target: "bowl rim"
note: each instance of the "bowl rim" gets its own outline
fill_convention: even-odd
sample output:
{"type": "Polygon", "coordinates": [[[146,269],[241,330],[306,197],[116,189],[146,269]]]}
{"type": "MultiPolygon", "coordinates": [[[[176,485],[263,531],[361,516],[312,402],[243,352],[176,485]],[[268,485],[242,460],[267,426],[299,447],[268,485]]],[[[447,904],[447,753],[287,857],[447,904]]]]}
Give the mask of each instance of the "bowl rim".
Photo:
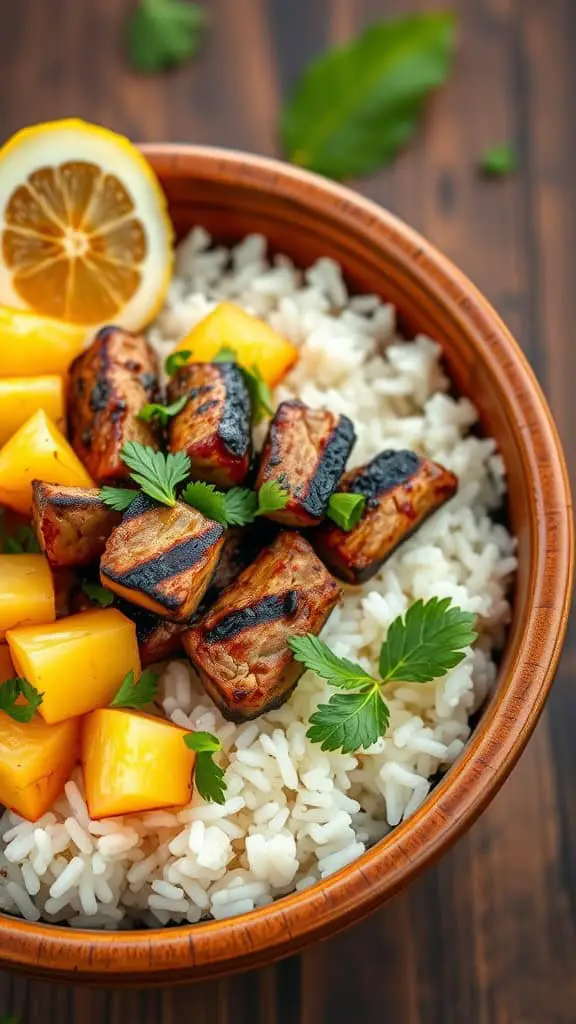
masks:
{"type": "Polygon", "coordinates": [[[252,186],[286,199],[316,206],[357,228],[359,222],[386,236],[386,248],[395,249],[405,263],[408,246],[414,259],[413,274],[439,294],[466,335],[477,336],[485,347],[485,359],[495,367],[505,362],[510,373],[509,423],[526,455],[534,489],[536,514],[534,565],[530,566],[532,593],[526,625],[528,640],[506,667],[507,686],[473,732],[459,760],[433,790],[433,798],[356,861],[313,886],[239,917],[165,929],[101,933],[30,922],[0,914],[0,962],[47,976],[92,981],[105,977],[111,982],[148,982],[198,979],[254,967],[287,954],[358,921],[405,886],[423,868],[439,857],[471,824],[497,792],[523,750],[539,718],[556,669],[568,621],[573,569],[573,528],[569,479],[561,444],[545,397],[522,351],[491,305],[461,272],[431,244],[392,213],[345,187],[277,160],[223,148],[172,143],[144,144],[141,149],[158,174],[187,175],[252,186]],[[546,579],[555,579],[554,600],[547,597],[546,579]],[[553,528],[554,544],[545,543],[553,528]]]}

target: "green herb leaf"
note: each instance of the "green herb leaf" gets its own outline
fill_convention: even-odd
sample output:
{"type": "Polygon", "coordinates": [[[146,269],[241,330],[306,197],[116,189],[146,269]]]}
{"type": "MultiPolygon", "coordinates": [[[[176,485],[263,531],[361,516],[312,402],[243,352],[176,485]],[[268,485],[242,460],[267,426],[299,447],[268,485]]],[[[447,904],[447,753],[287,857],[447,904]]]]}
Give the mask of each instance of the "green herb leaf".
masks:
{"type": "Polygon", "coordinates": [[[347,532],[351,531],[361,520],[366,504],[366,498],[364,495],[352,492],[338,492],[331,495],[328,505],[327,512],[327,516],[331,519],[342,529],[347,532]]]}
{"type": "Polygon", "coordinates": [[[225,525],[228,523],[225,507],[225,492],[219,491],[213,484],[197,481],[188,484],[180,496],[181,500],[199,511],[208,518],[225,525]]]}
{"type": "Polygon", "coordinates": [[[190,460],[184,451],[165,454],[137,442],[129,441],[124,444],[121,450],[121,457],[131,471],[131,477],[141,488],[144,493],[166,505],[172,507],[176,504],[176,487],[190,475],[190,460]]]}
{"type": "Polygon", "coordinates": [[[312,633],[301,636],[291,636],[288,640],[288,644],[296,660],[304,664],[307,668],[328,681],[332,686],[342,689],[356,689],[361,686],[372,685],[378,685],[377,681],[365,671],[358,664],[336,655],[329,646],[312,633]]]}
{"type": "MultiPolygon", "coordinates": [[[[0,531],[0,552],[7,554],[40,553],[41,549],[34,530],[32,526],[25,524],[18,526],[15,531],[11,533],[7,533],[2,523],[2,528],[0,531]]],[[[0,517],[3,517],[0,509],[0,517]]]]}
{"type": "Polygon", "coordinates": [[[182,366],[186,365],[192,355],[192,350],[177,350],[169,355],[165,361],[164,368],[167,376],[172,376],[182,366]]]}
{"type": "Polygon", "coordinates": [[[31,721],[37,709],[42,703],[43,695],[24,678],[19,677],[7,680],[0,685],[0,709],[18,722],[27,723],[31,721]],[[24,697],[26,704],[17,703],[19,697],[24,697]]]}
{"type": "Polygon", "coordinates": [[[250,397],[252,408],[252,416],[254,424],[258,424],[265,418],[272,415],[273,411],[271,405],[272,399],[269,387],[263,379],[259,370],[256,366],[252,366],[251,370],[241,368],[250,397]]]}
{"type": "MultiPolygon", "coordinates": [[[[243,366],[239,366],[249,393],[252,411],[252,420],[255,425],[267,416],[271,416],[273,411],[271,407],[272,399],[270,389],[263,379],[258,367],[254,366],[249,370],[243,366]]],[[[212,362],[233,362],[238,363],[237,351],[229,347],[222,347],[213,358],[212,362]]]]}
{"type": "Polygon", "coordinates": [[[310,740],[321,744],[321,749],[327,751],[340,750],[345,754],[370,747],[385,732],[389,722],[389,711],[380,693],[378,684],[374,682],[372,686],[366,687],[356,693],[337,693],[332,695],[327,704],[321,704],[311,716],[307,735],[310,740]]]}
{"type": "Polygon", "coordinates": [[[254,491],[240,487],[234,487],[224,495],[226,519],[229,525],[238,526],[243,526],[252,523],[257,512],[258,502],[258,498],[254,491]]]}
{"type": "Polygon", "coordinates": [[[416,130],[426,98],[431,90],[441,85],[448,75],[455,34],[454,16],[450,13],[435,12],[379,22],[371,26],[358,38],[319,57],[309,66],[282,116],[281,134],[284,147],[292,162],[339,180],[369,173],[390,162],[400,148],[408,142],[416,130]]]}
{"type": "Polygon", "coordinates": [[[194,3],[183,2],[183,0],[141,0],[140,4],[129,19],[127,27],[127,43],[130,62],[136,70],[144,72],[155,72],[179,65],[195,54],[199,47],[205,22],[205,15],[203,9],[194,3]]]}
{"type": "Polygon", "coordinates": [[[290,496],[288,490],[282,487],[278,481],[272,480],[262,484],[258,492],[258,506],[256,515],[260,516],[264,516],[276,511],[283,509],[287,504],[290,496]]]}
{"type": "Polygon", "coordinates": [[[227,362],[237,363],[237,351],[229,347],[223,346],[218,351],[213,357],[212,362],[218,363],[227,362]]]}
{"type": "Polygon", "coordinates": [[[213,753],[221,750],[221,743],[218,738],[207,732],[192,732],[183,737],[187,747],[197,753],[195,765],[195,785],[200,795],[204,800],[221,804],[225,803],[225,792],[224,771],[213,759],[213,753]]]}
{"type": "Polygon", "coordinates": [[[84,581],[82,584],[82,590],[90,599],[94,604],[102,608],[106,608],[113,604],[114,600],[114,593],[97,582],[84,581]]]}
{"type": "Polygon", "coordinates": [[[125,677],[117,693],[111,702],[109,707],[120,708],[139,708],[152,702],[157,695],[158,689],[158,673],[146,668],[142,673],[137,683],[135,681],[134,672],[130,671],[125,677]]]}
{"type": "Polygon", "coordinates": [[[381,647],[379,668],[383,683],[395,681],[425,683],[442,676],[461,662],[465,656],[463,649],[471,645],[478,636],[473,627],[476,616],[451,605],[451,598],[440,599],[435,597],[424,603],[421,599],[410,607],[404,617],[400,616],[390,625],[387,637],[381,647]]]}
{"type": "Polygon", "coordinates": [[[518,163],[518,155],[514,147],[508,144],[500,144],[487,147],[482,154],[480,161],[480,168],[485,175],[492,177],[496,177],[508,175],[517,169],[518,163]]]}
{"type": "Polygon", "coordinates": [[[137,497],[138,493],[135,489],[119,488],[108,486],[103,486],[100,490],[100,498],[103,503],[112,508],[118,511],[123,511],[128,508],[131,503],[137,497]]]}
{"type": "Polygon", "coordinates": [[[184,408],[188,401],[189,397],[186,393],[173,403],[169,405],[164,405],[160,403],[148,403],[143,406],[137,415],[138,419],[148,422],[157,417],[162,426],[166,426],[170,419],[178,414],[184,408]]]}

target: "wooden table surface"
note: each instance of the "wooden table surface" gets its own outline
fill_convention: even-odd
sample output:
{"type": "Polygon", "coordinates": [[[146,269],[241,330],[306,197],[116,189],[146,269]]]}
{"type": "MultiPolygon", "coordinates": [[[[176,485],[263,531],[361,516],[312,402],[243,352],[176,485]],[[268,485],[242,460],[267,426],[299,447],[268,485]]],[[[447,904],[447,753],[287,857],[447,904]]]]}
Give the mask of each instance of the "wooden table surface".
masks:
{"type": "MultiPolygon", "coordinates": [[[[169,1024],[186,1019],[198,1024],[343,1024],[353,1019],[391,1024],[574,1024],[576,1016],[576,638],[573,628],[547,711],[518,767],[488,811],[453,851],[405,894],[361,926],[278,966],[219,982],[171,990],[121,992],[73,989],[0,974],[0,1013],[13,1014],[23,1024],[169,1024]]],[[[451,0],[461,25],[460,51],[452,78],[431,105],[423,132],[392,167],[357,186],[419,229],[461,266],[495,305],[522,345],[546,390],[567,448],[569,465],[576,468],[576,344],[572,336],[576,320],[575,87],[576,2],[564,0],[451,0]],[[483,146],[503,140],[517,144],[522,168],[509,179],[486,183],[474,170],[483,146]]],[[[142,78],[130,72],[122,58],[121,33],[128,0],[2,0],[0,14],[0,137],[27,123],[74,114],[99,121],[139,139],[214,143],[274,155],[278,106],[307,60],[326,46],[345,39],[379,16],[429,8],[428,0],[205,0],[212,22],[200,59],[164,77],[142,78]]]]}

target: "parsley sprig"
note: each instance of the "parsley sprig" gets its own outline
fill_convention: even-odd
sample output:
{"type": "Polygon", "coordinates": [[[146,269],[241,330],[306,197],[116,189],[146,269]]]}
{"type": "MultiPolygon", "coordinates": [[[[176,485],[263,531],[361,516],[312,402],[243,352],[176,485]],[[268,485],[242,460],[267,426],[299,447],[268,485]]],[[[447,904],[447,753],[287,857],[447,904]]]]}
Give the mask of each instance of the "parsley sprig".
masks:
{"type": "Polygon", "coordinates": [[[476,616],[451,605],[450,598],[440,599],[435,597],[425,603],[420,600],[413,604],[406,613],[393,621],[381,647],[379,665],[380,678],[376,679],[348,659],[339,657],[319,638],[311,634],[300,637],[291,637],[288,642],[295,658],[341,692],[334,694],[311,715],[307,736],[313,742],[320,743],[322,750],[349,753],[370,747],[387,729],[391,714],[382,693],[384,685],[393,682],[427,683],[444,675],[464,659],[465,649],[475,641],[477,634],[473,627],[476,616]]]}
{"type": "Polygon", "coordinates": [[[276,481],[270,481],[263,484],[257,492],[245,488],[237,487],[225,492],[219,490],[213,485],[198,481],[187,485],[181,496],[182,500],[202,513],[209,518],[226,525],[243,526],[253,522],[256,518],[284,508],[289,498],[288,492],[276,481]]]}
{"type": "Polygon", "coordinates": [[[110,590],[99,583],[86,580],[82,583],[82,590],[93,604],[101,608],[105,608],[111,606],[114,601],[114,593],[110,590]]]}
{"type": "Polygon", "coordinates": [[[165,372],[167,376],[171,376],[175,374],[177,370],[188,363],[192,355],[192,350],[176,350],[169,355],[166,359],[164,365],[165,372]]]}
{"type": "Polygon", "coordinates": [[[135,682],[135,673],[131,670],[125,676],[117,693],[109,705],[114,708],[139,708],[151,703],[157,695],[159,674],[149,669],[145,669],[141,674],[139,679],[135,682]]]}
{"type": "MultiPolygon", "coordinates": [[[[176,491],[177,486],[188,478],[191,467],[190,460],[184,451],[166,454],[137,442],[129,441],[124,444],[121,450],[122,459],[131,472],[131,477],[140,487],[142,492],[163,504],[172,507],[176,505],[177,498],[176,491]]],[[[100,497],[105,504],[120,510],[126,509],[137,494],[126,489],[105,486],[100,491],[100,497]]]]}
{"type": "Polygon", "coordinates": [[[18,677],[6,680],[0,686],[0,709],[16,721],[23,723],[27,723],[31,721],[36,711],[43,701],[43,694],[24,678],[18,677]],[[19,698],[24,698],[26,703],[19,703],[19,698]]]}
{"type": "Polygon", "coordinates": [[[191,732],[184,736],[184,742],[188,748],[197,754],[195,765],[195,784],[199,794],[206,801],[221,804],[225,803],[225,793],[224,770],[214,760],[213,754],[222,749],[221,741],[213,735],[207,732],[191,732]]]}

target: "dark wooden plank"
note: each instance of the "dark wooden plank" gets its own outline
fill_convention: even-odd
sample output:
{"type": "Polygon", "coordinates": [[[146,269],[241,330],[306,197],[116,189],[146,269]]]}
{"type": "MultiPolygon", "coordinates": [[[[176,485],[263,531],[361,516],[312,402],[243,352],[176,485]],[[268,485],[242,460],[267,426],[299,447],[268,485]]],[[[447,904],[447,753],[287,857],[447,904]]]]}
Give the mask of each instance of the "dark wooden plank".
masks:
{"type": "MultiPolygon", "coordinates": [[[[574,747],[576,638],[572,635],[547,713],[520,764],[498,798],[458,847],[397,901],[357,928],[282,964],[254,973],[204,985],[149,992],[71,989],[4,975],[0,979],[0,1013],[15,1013],[23,1023],[171,1024],[186,1018],[202,1024],[341,1024],[355,1016],[370,1024],[385,1018],[396,1024],[571,1024],[576,1002],[576,881],[575,877],[576,823],[576,756],[574,747]]],[[[461,48],[452,79],[430,106],[423,131],[391,167],[359,187],[423,231],[463,268],[492,300],[523,345],[547,389],[574,467],[576,463],[576,415],[571,393],[576,367],[571,328],[576,312],[572,272],[576,254],[576,217],[572,200],[576,139],[572,110],[575,83],[571,47],[576,31],[576,9],[570,0],[459,0],[461,48]],[[485,144],[508,139],[518,144],[523,166],[514,178],[487,184],[474,171],[478,156],[485,144]]],[[[275,153],[277,107],[307,60],[328,44],[343,41],[377,16],[429,8],[428,0],[290,0],[249,0],[211,0],[211,32],[199,60],[167,76],[146,79],[127,70],[119,42],[129,1],[21,0],[0,8],[0,132],[4,137],[26,122],[74,114],[101,121],[140,139],[166,138],[236,146],[267,153],[275,153]],[[58,44],[46,45],[58,14],[58,44]]]]}

